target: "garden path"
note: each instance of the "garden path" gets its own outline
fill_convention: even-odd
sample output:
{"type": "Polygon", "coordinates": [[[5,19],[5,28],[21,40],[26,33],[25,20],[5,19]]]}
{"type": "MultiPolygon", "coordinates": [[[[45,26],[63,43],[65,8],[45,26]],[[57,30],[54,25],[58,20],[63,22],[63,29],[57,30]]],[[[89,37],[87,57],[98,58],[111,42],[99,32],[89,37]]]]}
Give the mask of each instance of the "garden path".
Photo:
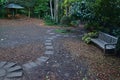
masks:
{"type": "Polygon", "coordinates": [[[119,73],[120,75],[120,71],[119,69],[120,63],[117,63],[120,61],[118,58],[108,57],[107,58],[103,56],[101,51],[96,47],[92,45],[88,45],[82,42],[81,38],[84,33],[84,31],[81,27],[79,30],[75,28],[70,28],[74,31],[71,33],[60,33],[59,30],[63,30],[64,29],[59,27],[53,26],[55,27],[45,26],[41,20],[33,19],[29,19],[27,20],[0,20],[0,80],[94,80],[98,79],[109,80],[115,79],[113,80],[119,80],[120,78],[119,73]],[[112,73],[104,74],[108,72],[109,72],[108,70],[109,68],[111,72],[112,73]],[[106,68],[103,68],[103,66],[106,66],[106,68]],[[111,65],[110,69],[109,67],[108,66],[111,65]],[[106,64],[106,63],[110,63],[111,64],[106,64]]]}

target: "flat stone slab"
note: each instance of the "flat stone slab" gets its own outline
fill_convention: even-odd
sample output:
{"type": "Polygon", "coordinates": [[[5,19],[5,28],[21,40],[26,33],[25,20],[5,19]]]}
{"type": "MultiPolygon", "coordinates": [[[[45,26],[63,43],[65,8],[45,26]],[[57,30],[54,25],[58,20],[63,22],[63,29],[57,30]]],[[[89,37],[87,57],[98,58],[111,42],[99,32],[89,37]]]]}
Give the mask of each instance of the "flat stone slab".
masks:
{"type": "Polygon", "coordinates": [[[45,40],[45,42],[50,42],[51,44],[52,40],[45,40]]]}
{"type": "Polygon", "coordinates": [[[52,35],[56,33],[48,33],[52,35]]]}
{"type": "Polygon", "coordinates": [[[26,69],[30,69],[38,66],[35,62],[30,62],[22,65],[24,66],[23,67],[26,69]]]}
{"type": "Polygon", "coordinates": [[[52,36],[52,38],[57,38],[57,36],[52,36]]]}
{"type": "Polygon", "coordinates": [[[0,80],[18,80],[18,76],[20,80],[20,78],[21,78],[23,74],[22,67],[17,65],[17,63],[11,62],[0,62],[0,67],[1,65],[0,70],[0,80]]]}
{"type": "Polygon", "coordinates": [[[55,36],[58,37],[62,35],[58,34],[55,36]]]}
{"type": "Polygon", "coordinates": [[[49,38],[48,39],[48,40],[52,40],[55,39],[51,37],[49,38]]]}
{"type": "Polygon", "coordinates": [[[0,62],[0,68],[4,66],[7,62],[3,61],[4,62],[0,62]]]}
{"type": "Polygon", "coordinates": [[[50,55],[54,54],[54,51],[45,51],[45,54],[50,55]]]}
{"type": "Polygon", "coordinates": [[[6,70],[4,69],[0,69],[0,77],[4,77],[6,74],[6,70]]]}
{"type": "Polygon", "coordinates": [[[13,67],[9,69],[8,68],[8,72],[19,71],[17,70],[22,70],[22,67],[20,66],[17,66],[13,67]]]}
{"type": "Polygon", "coordinates": [[[14,73],[10,73],[5,77],[9,78],[22,77],[22,74],[24,73],[20,72],[12,72],[14,73]]]}
{"type": "Polygon", "coordinates": [[[47,30],[47,33],[49,33],[53,30],[47,30]]]}
{"type": "Polygon", "coordinates": [[[69,37],[69,35],[63,35],[63,37],[69,37]]]}
{"type": "Polygon", "coordinates": [[[78,36],[71,36],[72,38],[76,38],[78,36]]]}
{"type": "Polygon", "coordinates": [[[49,59],[49,57],[42,56],[39,58],[37,58],[36,63],[39,65],[41,65],[49,59]]]}
{"type": "Polygon", "coordinates": [[[52,43],[45,43],[45,46],[52,46],[52,43]]]}
{"type": "Polygon", "coordinates": [[[53,50],[54,49],[53,46],[46,46],[46,49],[49,50],[53,50]]]}
{"type": "Polygon", "coordinates": [[[11,63],[7,63],[4,67],[5,69],[9,69],[11,67],[15,66],[17,64],[12,62],[11,63]]]}

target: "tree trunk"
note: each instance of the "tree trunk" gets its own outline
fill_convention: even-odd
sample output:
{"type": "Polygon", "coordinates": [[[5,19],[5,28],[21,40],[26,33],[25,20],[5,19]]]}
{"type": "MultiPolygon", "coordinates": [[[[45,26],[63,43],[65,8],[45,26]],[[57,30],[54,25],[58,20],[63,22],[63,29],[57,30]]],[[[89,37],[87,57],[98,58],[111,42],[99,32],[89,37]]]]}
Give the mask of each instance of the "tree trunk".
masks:
{"type": "Polygon", "coordinates": [[[51,14],[51,18],[54,19],[53,14],[53,9],[52,4],[52,0],[50,0],[50,6],[51,14]]]}
{"type": "Polygon", "coordinates": [[[56,23],[58,23],[58,4],[59,0],[54,0],[54,18],[56,23]]]}

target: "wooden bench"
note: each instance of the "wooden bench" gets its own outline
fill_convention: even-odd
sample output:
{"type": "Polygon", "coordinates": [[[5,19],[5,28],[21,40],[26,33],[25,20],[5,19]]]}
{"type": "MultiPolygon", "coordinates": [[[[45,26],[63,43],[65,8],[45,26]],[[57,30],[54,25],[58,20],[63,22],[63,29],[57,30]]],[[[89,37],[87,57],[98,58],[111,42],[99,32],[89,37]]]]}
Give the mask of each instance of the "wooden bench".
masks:
{"type": "Polygon", "coordinates": [[[92,38],[91,41],[92,42],[96,44],[105,51],[103,52],[106,53],[106,50],[114,50],[114,53],[116,53],[116,45],[118,40],[119,39],[115,37],[105,33],[101,32],[99,32],[99,34],[97,38],[92,38]]]}

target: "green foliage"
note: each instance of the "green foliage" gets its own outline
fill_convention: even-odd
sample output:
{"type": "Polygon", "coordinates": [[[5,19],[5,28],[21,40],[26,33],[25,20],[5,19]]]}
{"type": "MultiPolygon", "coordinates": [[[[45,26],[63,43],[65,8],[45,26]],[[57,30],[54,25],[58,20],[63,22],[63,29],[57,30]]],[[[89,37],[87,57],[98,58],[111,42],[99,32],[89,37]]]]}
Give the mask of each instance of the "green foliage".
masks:
{"type": "Polygon", "coordinates": [[[0,18],[4,18],[6,15],[5,4],[9,1],[7,0],[0,0],[0,18]]]}
{"type": "Polygon", "coordinates": [[[96,0],[95,4],[94,5],[94,9],[93,10],[97,21],[99,21],[99,23],[100,23],[106,27],[109,27],[110,25],[113,26],[120,26],[120,21],[119,23],[120,17],[120,13],[119,15],[120,11],[120,0],[96,0]]]}
{"type": "Polygon", "coordinates": [[[100,26],[99,23],[95,22],[90,22],[86,23],[84,27],[85,27],[86,30],[92,31],[96,31],[103,30],[104,27],[100,26]]]}
{"type": "Polygon", "coordinates": [[[91,38],[93,38],[97,37],[98,33],[99,32],[90,32],[86,34],[84,34],[84,36],[82,38],[83,41],[88,44],[89,42],[90,44],[91,38]]]}
{"type": "Polygon", "coordinates": [[[63,16],[61,19],[60,24],[67,26],[69,26],[71,21],[71,18],[68,16],[63,16]]]}
{"type": "Polygon", "coordinates": [[[50,0],[37,0],[35,5],[34,8],[34,13],[38,15],[39,19],[41,16],[42,18],[48,13],[49,7],[48,5],[49,1],[50,0]]]}
{"type": "Polygon", "coordinates": [[[114,36],[115,36],[119,37],[120,35],[120,28],[116,28],[118,29],[113,30],[113,32],[112,32],[114,36]]]}
{"type": "Polygon", "coordinates": [[[46,25],[51,25],[49,26],[56,25],[56,24],[53,20],[50,15],[46,15],[45,17],[44,15],[44,20],[46,25]]]}
{"type": "Polygon", "coordinates": [[[78,20],[74,20],[72,21],[71,21],[70,25],[76,27],[78,27],[80,21],[78,20]]]}

